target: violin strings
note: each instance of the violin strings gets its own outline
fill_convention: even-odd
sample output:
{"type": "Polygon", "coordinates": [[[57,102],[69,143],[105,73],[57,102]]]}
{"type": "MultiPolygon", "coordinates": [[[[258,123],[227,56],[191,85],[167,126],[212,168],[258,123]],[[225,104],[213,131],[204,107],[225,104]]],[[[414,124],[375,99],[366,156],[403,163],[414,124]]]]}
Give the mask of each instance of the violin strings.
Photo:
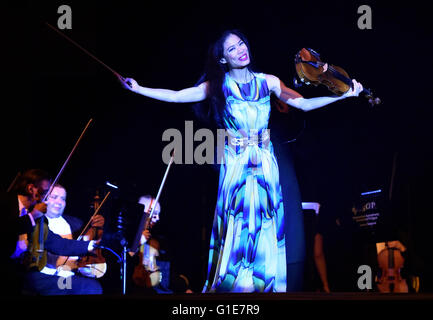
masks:
{"type": "Polygon", "coordinates": [[[87,224],[83,229],[81,233],[78,238],[82,237],[84,233],[90,224],[93,217],[95,217],[98,213],[100,209],[108,197],[111,192],[112,191],[108,191],[106,195],[99,206],[98,207],[94,213],[91,217],[87,224]]]}

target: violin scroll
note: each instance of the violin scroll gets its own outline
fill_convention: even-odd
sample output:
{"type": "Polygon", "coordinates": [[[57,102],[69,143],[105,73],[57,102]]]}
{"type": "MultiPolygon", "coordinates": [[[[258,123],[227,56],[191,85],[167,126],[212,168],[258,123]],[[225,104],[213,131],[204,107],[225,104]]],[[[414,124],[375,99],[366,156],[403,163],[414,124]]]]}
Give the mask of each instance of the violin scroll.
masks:
{"type": "Polygon", "coordinates": [[[381,99],[377,97],[375,98],[371,96],[372,97],[367,96],[368,99],[369,97],[368,102],[369,102],[371,106],[377,105],[381,103],[381,99]]]}

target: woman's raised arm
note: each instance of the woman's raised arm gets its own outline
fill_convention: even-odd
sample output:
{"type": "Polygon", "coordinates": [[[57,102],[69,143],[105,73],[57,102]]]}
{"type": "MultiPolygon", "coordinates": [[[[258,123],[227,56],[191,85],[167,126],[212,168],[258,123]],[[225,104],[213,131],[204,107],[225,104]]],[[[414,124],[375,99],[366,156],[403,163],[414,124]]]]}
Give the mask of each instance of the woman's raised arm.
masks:
{"type": "Polygon", "coordinates": [[[293,90],[285,86],[283,82],[276,77],[272,75],[267,75],[266,78],[268,85],[269,89],[281,100],[286,103],[296,108],[300,109],[304,111],[308,111],[316,109],[324,106],[339,100],[344,99],[348,97],[357,97],[363,89],[362,85],[355,80],[352,80],[353,84],[353,88],[344,94],[340,96],[332,97],[326,97],[304,98],[300,94],[293,90]]]}
{"type": "Polygon", "coordinates": [[[206,99],[208,90],[208,81],[204,82],[197,86],[184,89],[178,91],[174,90],[154,88],[150,88],[141,86],[132,78],[123,78],[118,80],[120,80],[123,87],[131,91],[147,97],[162,101],[176,103],[187,103],[198,102],[206,99]]]}

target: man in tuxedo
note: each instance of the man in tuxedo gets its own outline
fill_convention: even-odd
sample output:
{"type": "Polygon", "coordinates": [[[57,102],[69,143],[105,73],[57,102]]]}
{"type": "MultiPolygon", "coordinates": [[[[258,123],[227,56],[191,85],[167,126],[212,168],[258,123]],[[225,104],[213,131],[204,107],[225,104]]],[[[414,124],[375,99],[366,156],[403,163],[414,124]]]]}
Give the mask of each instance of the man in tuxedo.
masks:
{"type": "MultiPolygon", "coordinates": [[[[83,223],[80,218],[64,214],[66,203],[67,193],[65,188],[61,184],[56,184],[47,198],[47,211],[45,215],[48,221],[49,230],[65,239],[78,239],[83,227],[83,223]]],[[[95,265],[95,268],[76,268],[76,262],[79,257],[69,257],[56,255],[49,252],[47,254],[47,264],[41,272],[49,275],[56,274],[64,277],[75,276],[79,277],[84,276],[94,278],[96,273],[100,272],[104,273],[105,263],[95,265]]],[[[96,215],[91,219],[89,228],[82,237],[83,240],[91,240],[95,238],[99,230],[102,230],[105,220],[103,216],[96,215]]]]}
{"type": "Polygon", "coordinates": [[[50,178],[46,172],[36,169],[31,169],[20,175],[15,183],[11,192],[2,192],[0,195],[0,202],[3,220],[3,229],[0,233],[0,237],[2,245],[1,261],[5,282],[4,288],[1,292],[2,295],[18,294],[21,292],[23,268],[21,261],[22,255],[27,249],[28,241],[26,236],[32,232],[37,219],[41,217],[46,210],[46,204],[41,202],[44,194],[49,190],[50,184],[50,178]]]}

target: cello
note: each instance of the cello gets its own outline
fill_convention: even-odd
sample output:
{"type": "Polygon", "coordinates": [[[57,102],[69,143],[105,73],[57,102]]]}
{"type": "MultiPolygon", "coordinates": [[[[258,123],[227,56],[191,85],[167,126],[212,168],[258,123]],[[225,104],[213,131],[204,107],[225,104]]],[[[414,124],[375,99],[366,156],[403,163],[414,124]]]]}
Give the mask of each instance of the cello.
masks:
{"type": "Polygon", "coordinates": [[[404,259],[399,248],[392,246],[391,247],[387,241],[384,245],[387,247],[378,254],[378,261],[381,272],[377,285],[379,292],[388,293],[392,292],[401,293],[408,293],[408,286],[406,280],[402,278],[400,271],[404,264],[404,259]]]}

